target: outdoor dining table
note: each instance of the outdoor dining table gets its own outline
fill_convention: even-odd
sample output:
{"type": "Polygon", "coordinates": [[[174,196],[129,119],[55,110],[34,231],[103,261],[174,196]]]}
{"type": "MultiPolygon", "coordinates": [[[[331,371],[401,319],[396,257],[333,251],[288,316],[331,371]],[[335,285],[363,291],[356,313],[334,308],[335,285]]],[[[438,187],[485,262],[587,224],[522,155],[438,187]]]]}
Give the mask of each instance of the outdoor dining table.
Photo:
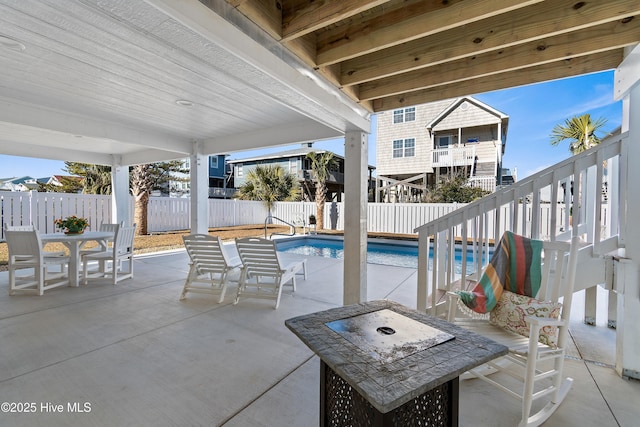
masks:
{"type": "Polygon", "coordinates": [[[109,240],[113,240],[114,236],[113,232],[92,231],[79,234],[49,233],[40,235],[42,243],[61,242],[70,250],[69,275],[69,286],[79,286],[80,251],[88,241],[95,241],[105,249],[109,240]]]}

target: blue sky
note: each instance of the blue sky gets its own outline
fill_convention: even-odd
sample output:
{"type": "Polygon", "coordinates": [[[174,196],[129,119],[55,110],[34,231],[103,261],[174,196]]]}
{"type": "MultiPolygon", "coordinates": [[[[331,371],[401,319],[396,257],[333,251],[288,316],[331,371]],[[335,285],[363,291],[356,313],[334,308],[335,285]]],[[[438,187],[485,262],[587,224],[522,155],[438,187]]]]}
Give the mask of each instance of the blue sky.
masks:
{"type": "MultiPolygon", "coordinates": [[[[608,121],[603,129],[606,133],[621,125],[622,103],[613,101],[613,71],[590,75],[480,94],[473,94],[477,99],[506,114],[510,117],[504,166],[510,168],[517,168],[519,180],[570,156],[568,141],[558,146],[551,146],[549,136],[553,127],[576,115],[590,113],[593,119],[603,117],[608,121]]],[[[63,174],[64,162],[0,155],[0,178],[29,175],[35,177],[43,177],[55,174],[63,174]]],[[[344,155],[344,140],[339,139],[318,142],[313,146],[331,150],[339,154],[344,155]]],[[[242,158],[289,149],[291,146],[233,153],[231,158],[242,158]]],[[[372,122],[372,133],[369,137],[369,163],[375,166],[375,131],[376,123],[374,115],[372,122]]]]}

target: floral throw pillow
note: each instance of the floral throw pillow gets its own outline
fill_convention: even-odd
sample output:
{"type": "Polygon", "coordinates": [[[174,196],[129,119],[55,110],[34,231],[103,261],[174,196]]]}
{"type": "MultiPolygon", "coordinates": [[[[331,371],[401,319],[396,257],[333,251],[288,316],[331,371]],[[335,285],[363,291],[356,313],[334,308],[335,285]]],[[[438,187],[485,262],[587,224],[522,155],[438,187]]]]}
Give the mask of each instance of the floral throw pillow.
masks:
{"type": "MultiPolygon", "coordinates": [[[[524,316],[533,316],[547,318],[558,319],[562,304],[549,301],[540,301],[530,297],[514,293],[504,290],[496,306],[490,313],[490,323],[501,327],[526,337],[529,337],[529,325],[524,316]]],[[[554,348],[557,347],[557,328],[554,326],[546,326],[540,329],[539,337],[539,341],[554,348]]]]}

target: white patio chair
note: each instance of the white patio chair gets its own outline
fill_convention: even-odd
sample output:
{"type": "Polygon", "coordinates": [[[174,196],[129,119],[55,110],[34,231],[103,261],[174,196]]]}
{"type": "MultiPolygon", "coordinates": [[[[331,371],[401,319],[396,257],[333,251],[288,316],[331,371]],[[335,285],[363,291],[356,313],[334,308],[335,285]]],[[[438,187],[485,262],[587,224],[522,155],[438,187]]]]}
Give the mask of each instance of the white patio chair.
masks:
{"type": "Polygon", "coordinates": [[[82,256],[83,268],[83,284],[87,284],[90,279],[107,277],[111,277],[111,282],[115,285],[119,281],[133,277],[133,268],[135,225],[127,227],[119,226],[115,234],[113,246],[105,251],[93,253],[89,253],[82,256]],[[98,270],[89,272],[88,264],[92,261],[98,261],[98,270]],[[107,268],[107,263],[111,263],[110,268],[107,268]],[[125,270],[125,264],[128,264],[128,269],[125,270]]]}
{"type": "Polygon", "coordinates": [[[296,291],[296,275],[301,272],[307,280],[306,259],[283,266],[279,260],[274,242],[268,239],[248,237],[236,239],[236,246],[243,265],[236,297],[234,304],[238,303],[241,297],[272,299],[276,299],[275,310],[279,306],[283,285],[290,284],[296,291]]]}
{"type": "MultiPolygon", "coordinates": [[[[570,242],[543,242],[543,259],[540,291],[532,298],[504,291],[499,301],[489,314],[489,319],[479,319],[476,312],[470,317],[463,316],[468,308],[461,306],[459,294],[449,292],[448,320],[467,329],[492,339],[509,347],[509,354],[470,371],[460,379],[479,378],[495,386],[521,401],[521,419],[518,426],[538,426],[548,419],[563,401],[572,385],[573,379],[563,377],[563,363],[569,341],[568,330],[577,262],[578,238],[576,237],[570,242]]],[[[507,404],[501,400],[500,405],[507,404]]]]}
{"type": "Polygon", "coordinates": [[[179,300],[185,299],[187,292],[215,294],[219,295],[218,303],[221,303],[224,299],[227,287],[229,273],[241,265],[239,261],[235,262],[229,259],[223,248],[219,237],[202,234],[193,234],[182,237],[184,244],[191,261],[190,265],[190,269],[179,300]],[[208,286],[199,286],[193,284],[205,284],[208,286]]]}
{"type": "MultiPolygon", "coordinates": [[[[10,231],[29,231],[36,230],[35,226],[31,225],[12,226],[5,223],[5,230],[10,231]]],[[[44,251],[43,254],[45,257],[48,256],[65,256],[65,252],[63,251],[44,251]]]]}
{"type": "Polygon", "coordinates": [[[39,233],[35,228],[29,230],[13,230],[5,229],[5,236],[8,246],[9,294],[23,293],[43,295],[45,291],[59,286],[68,285],[69,279],[66,272],[69,262],[69,257],[55,253],[51,256],[46,254],[43,248],[39,233]],[[33,269],[33,275],[19,276],[17,271],[22,269],[33,269]],[[49,267],[54,265],[60,266],[61,271],[56,273],[50,272],[49,267]]]}
{"type": "Polygon", "coordinates": [[[124,225],[124,223],[119,224],[105,223],[101,223],[99,229],[100,232],[109,232],[114,233],[114,239],[107,241],[108,246],[99,245],[95,247],[86,249],[80,249],[80,258],[84,255],[97,253],[106,251],[110,249],[113,245],[113,241],[115,240],[115,236],[119,227],[124,225]]]}

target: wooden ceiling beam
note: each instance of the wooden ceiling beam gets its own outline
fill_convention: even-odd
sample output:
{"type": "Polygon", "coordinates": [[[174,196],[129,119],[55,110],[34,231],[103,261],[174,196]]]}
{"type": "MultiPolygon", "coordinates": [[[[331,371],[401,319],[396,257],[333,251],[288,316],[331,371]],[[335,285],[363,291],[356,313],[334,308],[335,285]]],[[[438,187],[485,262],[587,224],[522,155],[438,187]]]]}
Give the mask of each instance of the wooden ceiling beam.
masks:
{"type": "Polygon", "coordinates": [[[285,2],[282,18],[282,36],[285,41],[300,37],[343,20],[380,5],[388,2],[391,0],[355,0],[333,1],[320,1],[308,0],[302,3],[290,2],[285,2]]]}
{"type": "Polygon", "coordinates": [[[632,19],[624,22],[616,21],[585,29],[486,53],[370,82],[359,85],[359,95],[361,100],[370,100],[428,88],[516,70],[580,56],[595,54],[608,50],[617,49],[640,42],[640,19],[632,19]]]}
{"type": "Polygon", "coordinates": [[[612,7],[610,2],[603,0],[577,3],[573,0],[554,0],[470,24],[463,28],[451,30],[346,61],[341,64],[341,81],[343,86],[357,84],[438,64],[507,47],[630,17],[640,14],[640,0],[616,0],[616,7],[612,7]]]}
{"type": "Polygon", "coordinates": [[[382,20],[368,26],[365,30],[349,27],[339,29],[341,36],[336,40],[324,37],[318,40],[317,66],[329,65],[369,53],[414,40],[450,29],[463,26],[484,19],[537,3],[542,0],[463,0],[465,1],[434,2],[426,1],[419,6],[412,15],[398,22],[393,18],[382,20]]]}
{"type": "Polygon", "coordinates": [[[579,57],[529,68],[483,77],[443,86],[439,86],[405,94],[377,99],[373,101],[374,112],[391,110],[435,101],[497,90],[570,77],[613,69],[619,65],[623,58],[623,50],[619,49],[591,55],[579,57]]]}

